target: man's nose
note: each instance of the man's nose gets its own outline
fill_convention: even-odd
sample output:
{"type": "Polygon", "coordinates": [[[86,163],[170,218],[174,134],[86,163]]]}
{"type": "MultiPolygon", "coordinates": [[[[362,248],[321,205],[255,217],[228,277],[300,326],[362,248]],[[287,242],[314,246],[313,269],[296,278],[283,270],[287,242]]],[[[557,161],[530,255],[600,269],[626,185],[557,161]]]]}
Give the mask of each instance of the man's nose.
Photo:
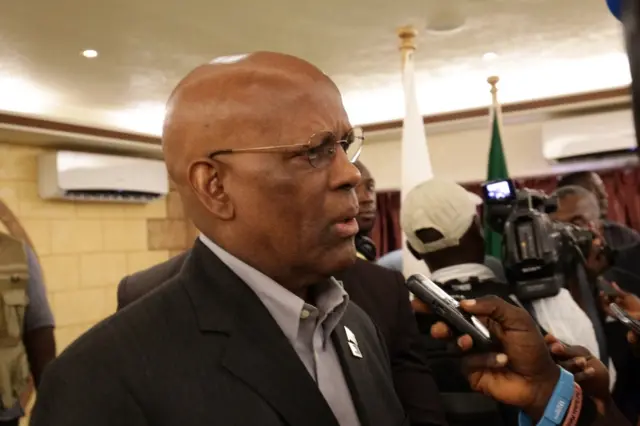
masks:
{"type": "Polygon", "coordinates": [[[349,160],[345,151],[341,149],[339,149],[331,165],[331,172],[332,188],[337,189],[339,188],[344,189],[354,189],[361,180],[361,174],[357,167],[352,163],[349,160]]]}

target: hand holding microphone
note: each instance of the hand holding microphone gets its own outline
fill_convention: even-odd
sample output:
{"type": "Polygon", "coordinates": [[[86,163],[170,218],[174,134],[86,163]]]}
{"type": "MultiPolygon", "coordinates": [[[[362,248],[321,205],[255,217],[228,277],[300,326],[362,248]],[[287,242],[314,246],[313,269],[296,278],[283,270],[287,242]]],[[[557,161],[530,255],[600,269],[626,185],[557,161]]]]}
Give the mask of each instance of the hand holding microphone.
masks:
{"type": "MultiPolygon", "coordinates": [[[[519,407],[535,421],[542,417],[560,376],[560,370],[551,357],[546,345],[533,320],[525,310],[514,306],[495,296],[489,296],[473,300],[461,301],[460,306],[468,313],[477,317],[486,324],[492,336],[500,342],[501,352],[487,352],[467,355],[463,361],[464,369],[470,384],[473,389],[484,393],[504,403],[519,407]]],[[[432,326],[432,337],[445,340],[451,336],[451,330],[443,321],[432,326]]],[[[469,335],[463,335],[457,339],[458,345],[463,351],[469,351],[475,344],[469,335]]]]}
{"type": "Polygon", "coordinates": [[[585,394],[593,397],[601,401],[609,401],[611,397],[610,390],[610,377],[609,372],[604,364],[584,347],[567,345],[561,342],[553,335],[547,334],[544,338],[553,357],[560,366],[574,375],[574,379],[582,388],[585,394]]]}
{"type": "Polygon", "coordinates": [[[608,372],[589,352],[581,348],[564,346],[550,335],[545,342],[533,318],[522,308],[513,305],[495,296],[490,296],[458,302],[427,278],[418,274],[407,279],[407,286],[412,293],[446,322],[436,322],[430,332],[435,339],[451,340],[455,330],[459,336],[456,340],[458,347],[466,354],[462,359],[463,371],[473,389],[492,397],[500,402],[522,408],[520,424],[537,424],[543,417],[548,424],[603,426],[613,424],[620,426],[629,425],[608,397],[608,372]],[[589,393],[585,392],[576,384],[571,371],[575,372],[589,393]],[[551,352],[567,368],[562,368],[552,359],[551,352]]]}
{"type": "Polygon", "coordinates": [[[600,292],[600,299],[601,307],[605,313],[611,317],[616,319],[629,328],[627,335],[628,342],[632,345],[632,349],[635,355],[640,357],[640,298],[634,294],[624,291],[615,283],[610,283],[615,291],[615,295],[600,292]]]}

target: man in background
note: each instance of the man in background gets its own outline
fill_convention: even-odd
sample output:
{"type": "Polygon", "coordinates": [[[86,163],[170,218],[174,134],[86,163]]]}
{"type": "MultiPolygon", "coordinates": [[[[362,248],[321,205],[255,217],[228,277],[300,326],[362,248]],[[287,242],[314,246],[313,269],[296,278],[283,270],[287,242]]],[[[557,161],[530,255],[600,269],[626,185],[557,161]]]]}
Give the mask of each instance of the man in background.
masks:
{"type": "MultiPolygon", "coordinates": [[[[623,325],[606,319],[607,313],[597,305],[598,290],[595,286],[596,275],[601,274],[608,281],[617,283],[624,291],[633,294],[640,294],[640,269],[638,259],[640,259],[640,244],[620,247],[612,257],[612,263],[603,255],[597,260],[598,268],[589,267],[592,271],[588,277],[571,277],[568,286],[573,296],[590,318],[600,347],[604,349],[615,367],[616,377],[613,396],[620,409],[634,424],[638,416],[640,404],[640,365],[633,355],[626,338],[627,331],[623,325]]],[[[551,218],[559,221],[573,224],[585,228],[592,228],[604,234],[606,226],[601,218],[600,205],[593,193],[581,186],[573,185],[559,187],[554,194],[557,198],[558,208],[551,218]]],[[[620,225],[614,224],[612,229],[620,229],[620,225]]],[[[618,244],[623,244],[621,239],[617,239],[618,244]]],[[[631,234],[622,232],[618,236],[631,234]]]]}
{"type": "Polygon", "coordinates": [[[600,208],[601,203],[597,201],[597,197],[593,193],[582,186],[574,185],[566,185],[558,188],[553,195],[557,198],[558,206],[557,212],[552,215],[554,219],[584,228],[593,228],[602,235],[607,246],[614,250],[610,259],[614,262],[609,265],[602,265],[605,277],[610,281],[614,281],[625,290],[635,294],[640,294],[640,265],[637,261],[640,255],[640,244],[632,241],[638,235],[634,230],[603,219],[600,208]],[[609,245],[611,240],[614,246],[609,245]]]}
{"type": "Polygon", "coordinates": [[[607,245],[614,249],[619,249],[640,243],[640,234],[634,230],[624,225],[611,221],[607,219],[609,205],[607,192],[602,180],[597,173],[590,171],[581,171],[568,174],[562,177],[557,184],[558,189],[569,186],[579,186],[585,189],[594,195],[598,203],[602,228],[602,235],[607,245]]]}
{"type": "Polygon", "coordinates": [[[370,238],[370,234],[375,224],[377,213],[375,185],[375,181],[370,172],[365,165],[359,161],[355,163],[361,174],[361,179],[356,188],[356,193],[358,197],[359,211],[357,218],[359,229],[356,239],[356,248],[358,252],[358,257],[365,260],[372,261],[377,257],[377,250],[375,244],[370,238]]]}
{"type": "Polygon", "coordinates": [[[6,323],[5,328],[1,331],[0,340],[4,342],[0,348],[0,363],[8,363],[0,368],[12,374],[0,383],[0,391],[2,395],[2,406],[7,408],[0,409],[0,426],[17,426],[21,417],[25,414],[24,409],[33,385],[38,388],[43,372],[48,363],[55,358],[56,352],[54,334],[54,320],[47,297],[41,269],[36,255],[28,245],[4,233],[0,233],[0,268],[4,273],[0,273],[0,292],[5,299],[1,309],[24,309],[24,320],[20,324],[20,317],[12,313],[0,313],[6,318],[14,318],[15,324],[6,323]],[[10,335],[12,326],[19,331],[19,335],[10,335]],[[7,305],[8,300],[17,305],[7,305]],[[25,352],[26,359],[20,357],[25,352]],[[18,342],[13,339],[19,337],[18,342]]]}

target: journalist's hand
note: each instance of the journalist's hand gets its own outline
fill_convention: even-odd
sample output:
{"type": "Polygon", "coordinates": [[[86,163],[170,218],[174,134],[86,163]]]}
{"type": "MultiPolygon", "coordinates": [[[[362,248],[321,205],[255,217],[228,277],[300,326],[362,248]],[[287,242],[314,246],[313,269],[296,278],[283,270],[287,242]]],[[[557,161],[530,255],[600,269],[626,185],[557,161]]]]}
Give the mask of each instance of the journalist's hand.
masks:
{"type": "Polygon", "coordinates": [[[600,294],[601,307],[608,315],[613,316],[609,308],[609,303],[615,303],[623,309],[632,315],[635,313],[640,314],[640,298],[632,293],[627,292],[623,290],[614,282],[610,283],[616,290],[618,294],[615,297],[607,296],[602,292],[600,294]]]}
{"type": "MultiPolygon", "coordinates": [[[[633,353],[636,357],[640,358],[640,335],[630,330],[627,335],[628,342],[631,344],[633,353]]],[[[640,312],[633,312],[629,314],[636,320],[640,321],[640,312]]]]}
{"type": "Polygon", "coordinates": [[[411,305],[414,312],[419,313],[427,314],[431,313],[431,311],[429,307],[423,302],[416,298],[411,301],[411,305]]]}
{"type": "MultiPolygon", "coordinates": [[[[491,333],[493,340],[501,344],[503,353],[483,353],[466,355],[463,363],[465,372],[472,388],[488,395],[501,402],[519,407],[536,421],[542,416],[559,378],[559,368],[553,361],[544,340],[530,315],[523,309],[514,306],[495,296],[490,296],[472,300],[461,301],[461,306],[464,310],[476,316],[485,323],[491,333]]],[[[450,329],[440,321],[432,326],[432,337],[446,340],[450,335],[450,329]]],[[[463,351],[472,349],[473,343],[470,335],[463,335],[458,340],[458,344],[463,351]]]]}
{"type": "MultiPolygon", "coordinates": [[[[609,303],[615,303],[628,313],[632,317],[637,320],[640,320],[640,298],[634,294],[622,290],[616,283],[612,283],[612,286],[617,290],[618,295],[614,297],[607,296],[603,293],[600,294],[600,299],[601,307],[606,314],[614,318],[614,316],[609,307],[609,303]]],[[[640,337],[632,331],[628,331],[627,338],[632,347],[633,351],[636,356],[640,357],[640,337]]]]}
{"type": "Polygon", "coordinates": [[[603,401],[607,401],[611,396],[609,388],[610,380],[609,372],[603,363],[595,357],[585,348],[581,346],[568,346],[562,343],[554,335],[548,334],[545,337],[545,341],[548,345],[549,349],[560,366],[574,374],[575,381],[580,384],[584,392],[588,395],[603,401]]]}

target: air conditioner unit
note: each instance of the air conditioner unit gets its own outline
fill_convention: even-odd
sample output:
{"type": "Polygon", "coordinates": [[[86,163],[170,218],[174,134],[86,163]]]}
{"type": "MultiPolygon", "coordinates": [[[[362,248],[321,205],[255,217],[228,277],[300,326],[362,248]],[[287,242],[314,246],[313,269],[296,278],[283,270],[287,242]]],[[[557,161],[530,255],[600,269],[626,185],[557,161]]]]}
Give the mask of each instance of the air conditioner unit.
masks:
{"type": "Polygon", "coordinates": [[[596,114],[592,114],[575,117],[550,120],[543,124],[542,137],[544,157],[550,162],[555,163],[580,162],[637,160],[637,147],[632,110],[627,110],[596,114]]]}
{"type": "Polygon", "coordinates": [[[69,200],[132,203],[147,203],[168,194],[168,176],[164,162],[158,160],[121,156],[68,151],[56,151],[42,154],[39,158],[38,182],[40,198],[51,200],[69,200]]]}

